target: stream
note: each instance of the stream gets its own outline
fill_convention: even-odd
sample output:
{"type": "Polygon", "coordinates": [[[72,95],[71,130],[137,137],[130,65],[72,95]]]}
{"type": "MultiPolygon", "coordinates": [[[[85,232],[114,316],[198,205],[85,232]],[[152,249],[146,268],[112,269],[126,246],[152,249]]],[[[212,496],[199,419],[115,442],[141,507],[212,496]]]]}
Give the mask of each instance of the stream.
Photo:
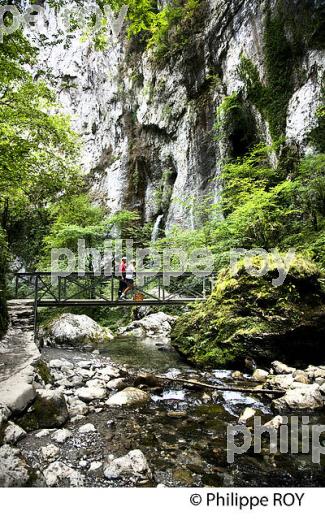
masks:
{"type": "MultiPolygon", "coordinates": [[[[219,487],[240,486],[244,487],[319,486],[325,485],[325,474],[323,466],[312,463],[310,454],[287,455],[278,453],[271,455],[267,443],[263,442],[261,454],[254,454],[251,448],[247,453],[236,457],[233,465],[227,462],[226,440],[227,424],[236,424],[246,406],[256,409],[262,417],[262,424],[273,417],[269,398],[233,391],[217,392],[209,389],[195,390],[187,388],[176,382],[158,391],[152,391],[150,401],[140,406],[130,407],[108,407],[91,403],[90,412],[82,423],[75,424],[69,423],[65,426],[75,434],[65,442],[61,460],[84,473],[86,486],[100,487],[127,486],[206,486],[219,487]],[[140,449],[144,454],[152,471],[153,478],[134,481],[129,478],[109,481],[104,478],[102,471],[88,471],[89,465],[94,462],[122,456],[134,449],[140,449]],[[82,436],[78,435],[78,426],[87,423],[93,423],[97,431],[82,436]]],[[[131,376],[144,370],[173,377],[191,378],[217,385],[230,385],[251,386],[252,382],[247,374],[244,381],[237,382],[232,379],[230,371],[224,370],[203,371],[190,367],[167,344],[157,344],[152,340],[145,341],[134,338],[114,339],[107,347],[94,353],[57,349],[45,349],[42,353],[44,360],[65,359],[73,363],[84,360],[103,359],[109,358],[131,376]]],[[[37,438],[31,433],[18,444],[26,459],[37,468],[39,448],[50,443],[49,438],[37,438]]],[[[313,415],[315,423],[325,424],[325,416],[313,415]]]]}

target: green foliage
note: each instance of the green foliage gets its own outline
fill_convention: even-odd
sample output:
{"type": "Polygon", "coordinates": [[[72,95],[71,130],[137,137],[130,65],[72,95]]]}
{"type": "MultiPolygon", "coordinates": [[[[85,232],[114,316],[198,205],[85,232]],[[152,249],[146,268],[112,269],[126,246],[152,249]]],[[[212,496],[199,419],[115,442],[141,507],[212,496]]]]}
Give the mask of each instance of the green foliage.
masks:
{"type": "Polygon", "coordinates": [[[71,132],[67,118],[59,115],[53,94],[43,82],[34,80],[24,64],[32,65],[36,52],[20,33],[16,32],[8,37],[4,36],[4,41],[0,48],[0,214],[12,251],[20,256],[24,256],[24,248],[21,240],[17,240],[17,236],[21,235],[28,248],[26,255],[27,261],[37,257],[41,239],[47,226],[48,207],[62,196],[75,191],[80,183],[80,174],[76,165],[78,157],[78,143],[75,135],[71,132]],[[32,241],[26,240],[26,235],[33,237],[33,248],[29,245],[32,241]]]}

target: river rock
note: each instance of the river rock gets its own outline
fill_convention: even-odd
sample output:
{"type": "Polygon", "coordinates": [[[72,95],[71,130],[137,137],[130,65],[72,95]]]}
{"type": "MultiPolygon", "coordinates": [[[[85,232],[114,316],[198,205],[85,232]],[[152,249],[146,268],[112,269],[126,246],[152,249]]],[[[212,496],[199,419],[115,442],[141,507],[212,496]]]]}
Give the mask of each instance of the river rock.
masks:
{"type": "Polygon", "coordinates": [[[276,416],[272,419],[263,425],[263,427],[266,427],[270,429],[274,429],[276,430],[280,428],[280,427],[283,423],[283,417],[278,415],[279,416],[276,416]]]}
{"type": "Polygon", "coordinates": [[[133,450],[123,457],[117,458],[107,464],[104,468],[104,474],[107,479],[116,479],[123,476],[130,476],[138,478],[151,477],[151,472],[147,461],[144,455],[139,449],[133,450]]]}
{"type": "Polygon", "coordinates": [[[268,388],[276,390],[283,390],[285,391],[289,389],[294,383],[293,375],[292,374],[288,374],[288,375],[283,374],[281,375],[269,376],[265,384],[265,387],[268,388]]]}
{"type": "Polygon", "coordinates": [[[295,372],[295,369],[283,363],[278,361],[275,361],[271,363],[272,368],[275,374],[291,374],[295,372]]]}
{"type": "Polygon", "coordinates": [[[19,424],[28,431],[38,430],[42,428],[49,429],[63,426],[69,417],[67,405],[64,395],[60,390],[38,389],[35,401],[26,414],[20,419],[19,424]]]}
{"type": "Polygon", "coordinates": [[[103,465],[103,462],[99,461],[95,461],[91,463],[88,471],[91,472],[95,472],[101,469],[103,465]]]}
{"type": "Polygon", "coordinates": [[[29,468],[26,462],[22,459],[20,450],[19,450],[8,445],[5,445],[0,448],[0,487],[10,488],[13,487],[21,487],[25,486],[28,482],[30,477],[29,474],[29,468]]]}
{"type": "Polygon", "coordinates": [[[109,390],[121,390],[127,386],[124,379],[122,378],[118,378],[110,381],[106,384],[106,388],[109,390]]]}
{"type": "Polygon", "coordinates": [[[96,385],[88,387],[83,387],[79,388],[76,392],[77,397],[82,400],[84,401],[89,402],[93,400],[102,399],[106,397],[106,388],[102,386],[96,385]]]}
{"type": "Polygon", "coordinates": [[[135,378],[134,382],[134,386],[137,387],[141,385],[144,385],[150,387],[158,387],[162,386],[162,382],[158,377],[153,374],[147,373],[141,373],[135,378]]]}
{"type": "Polygon", "coordinates": [[[244,411],[239,418],[238,423],[240,424],[244,424],[249,420],[255,416],[256,412],[257,411],[249,407],[246,407],[244,411]]]}
{"type": "Polygon", "coordinates": [[[102,327],[89,317],[85,315],[63,314],[50,325],[46,335],[46,342],[49,346],[56,347],[80,347],[89,344],[99,344],[113,339],[113,335],[109,330],[102,327]]]}
{"type": "Polygon", "coordinates": [[[294,382],[297,382],[305,384],[309,384],[309,378],[307,374],[303,371],[300,370],[296,370],[293,375],[294,379],[294,382]]]}
{"type": "Polygon", "coordinates": [[[20,440],[26,436],[26,433],[24,429],[23,429],[17,425],[11,422],[9,422],[4,434],[4,440],[3,438],[4,443],[9,444],[15,444],[20,440]]]}
{"type": "Polygon", "coordinates": [[[72,432],[68,429],[59,429],[61,430],[57,430],[54,434],[51,435],[51,439],[56,442],[60,444],[63,444],[67,440],[72,437],[72,432]]]}
{"type": "Polygon", "coordinates": [[[48,462],[52,462],[59,458],[60,454],[60,449],[56,446],[52,444],[43,447],[41,447],[41,456],[44,461],[48,462]]]}
{"type": "Polygon", "coordinates": [[[0,429],[3,423],[5,423],[10,416],[11,414],[11,412],[8,407],[0,402],[0,429]]]}
{"type": "Polygon", "coordinates": [[[324,398],[321,393],[318,385],[314,384],[306,385],[298,383],[295,383],[295,387],[288,390],[284,396],[272,401],[272,404],[275,410],[282,412],[288,410],[313,410],[320,409],[324,407],[324,398]]]}
{"type": "Polygon", "coordinates": [[[145,317],[141,320],[135,321],[125,327],[119,329],[117,334],[124,336],[133,336],[137,337],[156,336],[169,337],[171,332],[172,325],[176,320],[176,318],[163,312],[159,312],[145,317]]]}
{"type": "Polygon", "coordinates": [[[50,433],[54,430],[47,429],[43,429],[41,430],[35,434],[35,437],[38,438],[42,438],[50,435],[50,433]]]}
{"type": "Polygon", "coordinates": [[[256,369],[253,374],[252,377],[254,381],[262,383],[266,381],[269,374],[267,371],[260,369],[256,369]]]}
{"type": "Polygon", "coordinates": [[[119,369],[115,367],[111,366],[108,365],[103,368],[101,368],[97,370],[99,378],[100,376],[104,377],[115,378],[119,378],[121,373],[119,369]]]}
{"type": "Polygon", "coordinates": [[[105,403],[109,406],[114,406],[131,405],[144,403],[150,400],[149,394],[137,388],[128,387],[123,390],[111,396],[105,403]]]}
{"type": "Polygon", "coordinates": [[[233,371],[231,375],[233,379],[235,379],[240,380],[244,378],[243,373],[239,371],[233,371]]]}
{"type": "Polygon", "coordinates": [[[88,407],[83,401],[76,397],[70,397],[67,399],[68,409],[70,417],[74,417],[79,415],[83,415],[87,414],[88,410],[88,407]]]}
{"type": "Polygon", "coordinates": [[[94,425],[90,423],[83,425],[78,429],[79,433],[84,434],[92,433],[96,432],[96,429],[94,425]]]}
{"type": "Polygon", "coordinates": [[[60,461],[57,461],[50,464],[44,471],[44,475],[47,487],[53,487],[57,486],[64,487],[67,485],[71,487],[82,487],[84,484],[84,478],[81,473],[73,469],[60,461]]]}

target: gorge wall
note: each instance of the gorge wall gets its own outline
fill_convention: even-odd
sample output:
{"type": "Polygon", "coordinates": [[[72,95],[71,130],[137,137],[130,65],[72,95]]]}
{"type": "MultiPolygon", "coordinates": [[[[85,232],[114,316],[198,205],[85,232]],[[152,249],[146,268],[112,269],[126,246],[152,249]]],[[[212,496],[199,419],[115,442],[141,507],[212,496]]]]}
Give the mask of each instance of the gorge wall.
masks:
{"type": "Polygon", "coordinates": [[[193,227],[197,224],[195,208],[206,195],[216,201],[220,192],[219,172],[224,161],[244,154],[255,143],[262,141],[270,143],[282,134],[286,135],[287,143],[295,153],[306,153],[316,145],[310,138],[312,130],[317,127],[317,109],[321,102],[325,62],[321,17],[324,1],[270,0],[202,0],[189,25],[181,28],[185,34],[182,43],[173,44],[173,37],[168,55],[157,60],[146,46],[126,37],[125,28],[118,40],[110,39],[106,50],[96,50],[92,41],[81,41],[78,34],[58,33],[55,17],[51,18],[45,35],[38,40],[40,49],[37,76],[40,70],[49,67],[51,72],[50,80],[64,109],[72,118],[73,127],[81,135],[83,143],[82,162],[90,178],[91,188],[96,200],[103,202],[113,211],[124,208],[139,210],[144,222],[155,221],[159,216],[166,228],[178,223],[183,227],[193,227]],[[227,129],[216,139],[216,110],[236,93],[238,105],[227,129]],[[258,95],[262,87],[268,89],[268,101],[258,95]]]}

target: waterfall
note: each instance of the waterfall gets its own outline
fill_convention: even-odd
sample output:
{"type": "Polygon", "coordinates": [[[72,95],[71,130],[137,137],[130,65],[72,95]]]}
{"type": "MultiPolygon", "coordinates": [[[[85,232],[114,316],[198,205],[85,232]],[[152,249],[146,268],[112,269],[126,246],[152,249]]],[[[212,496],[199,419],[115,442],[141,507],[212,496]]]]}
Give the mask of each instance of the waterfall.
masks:
{"type": "Polygon", "coordinates": [[[155,223],[153,229],[151,237],[151,242],[156,242],[158,238],[160,229],[160,225],[163,218],[163,215],[159,215],[157,218],[155,223]]]}

